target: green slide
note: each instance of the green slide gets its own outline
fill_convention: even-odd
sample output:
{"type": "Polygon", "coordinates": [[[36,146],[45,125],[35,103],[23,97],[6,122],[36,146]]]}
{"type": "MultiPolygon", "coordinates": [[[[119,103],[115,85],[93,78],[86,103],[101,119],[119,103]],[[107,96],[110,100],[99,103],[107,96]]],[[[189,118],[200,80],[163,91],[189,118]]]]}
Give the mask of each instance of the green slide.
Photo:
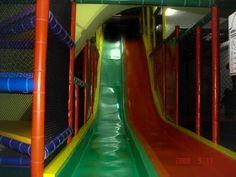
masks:
{"type": "Polygon", "coordinates": [[[123,45],[120,39],[115,40],[104,40],[103,49],[101,71],[101,78],[98,109],[94,123],[81,143],[77,146],[75,151],[57,176],[88,177],[144,177],[149,176],[153,177],[158,176],[142,148],[131,131],[127,126],[126,121],[124,105],[124,94],[123,71],[123,54],[122,49],[123,45]]]}

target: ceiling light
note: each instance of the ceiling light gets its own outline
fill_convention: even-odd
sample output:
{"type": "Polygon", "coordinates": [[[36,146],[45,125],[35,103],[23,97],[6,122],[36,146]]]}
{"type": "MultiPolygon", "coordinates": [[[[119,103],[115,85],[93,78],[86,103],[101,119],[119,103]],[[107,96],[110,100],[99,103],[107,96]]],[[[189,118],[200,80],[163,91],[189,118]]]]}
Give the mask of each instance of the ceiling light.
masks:
{"type": "Polygon", "coordinates": [[[171,16],[175,15],[178,11],[174,9],[170,8],[167,8],[165,12],[166,17],[167,16],[171,16]]]}

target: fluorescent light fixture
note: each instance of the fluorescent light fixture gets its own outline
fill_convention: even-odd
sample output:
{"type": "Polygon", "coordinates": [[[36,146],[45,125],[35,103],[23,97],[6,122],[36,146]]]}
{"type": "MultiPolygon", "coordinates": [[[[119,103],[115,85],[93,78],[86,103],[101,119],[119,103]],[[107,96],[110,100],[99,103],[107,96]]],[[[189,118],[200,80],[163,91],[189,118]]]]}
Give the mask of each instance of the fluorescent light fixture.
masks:
{"type": "Polygon", "coordinates": [[[165,12],[166,17],[167,16],[171,16],[175,15],[178,11],[174,9],[170,8],[167,8],[165,12]]]}

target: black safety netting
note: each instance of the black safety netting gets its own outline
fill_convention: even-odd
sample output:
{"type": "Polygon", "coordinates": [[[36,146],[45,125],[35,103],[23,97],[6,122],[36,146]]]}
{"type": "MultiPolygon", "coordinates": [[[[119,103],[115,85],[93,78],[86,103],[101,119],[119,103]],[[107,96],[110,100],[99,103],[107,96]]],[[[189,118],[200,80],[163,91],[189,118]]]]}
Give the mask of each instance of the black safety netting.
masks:
{"type": "MultiPolygon", "coordinates": [[[[33,73],[33,53],[34,29],[21,30],[19,26],[29,15],[34,15],[34,5],[30,3],[34,1],[28,1],[29,3],[8,4],[0,3],[0,29],[1,27],[0,36],[0,73],[6,75],[10,73],[16,74],[19,73],[33,73]]],[[[13,93],[9,93],[3,90],[0,94],[0,120],[31,120],[32,99],[32,94],[13,93]]]]}
{"type": "Polygon", "coordinates": [[[220,23],[220,78],[220,104],[219,113],[220,117],[219,134],[219,143],[224,146],[232,150],[236,151],[236,145],[235,141],[236,137],[236,76],[230,74],[229,67],[229,47],[228,43],[229,39],[228,28],[228,15],[232,13],[233,13],[234,10],[227,10],[222,8],[220,11],[221,20],[220,23]]]}
{"type": "Polygon", "coordinates": [[[180,53],[179,74],[179,112],[180,116],[179,117],[180,125],[193,131],[195,131],[195,124],[194,120],[195,116],[195,89],[196,91],[195,76],[195,38],[194,34],[190,34],[182,40],[180,42],[180,53]]]}
{"type": "MultiPolygon", "coordinates": [[[[14,1],[8,0],[0,1],[0,68],[1,87],[0,98],[0,121],[20,121],[18,120],[27,121],[31,121],[32,113],[32,93],[26,93],[11,91],[11,86],[6,90],[3,89],[4,79],[22,75],[27,75],[31,77],[33,72],[33,63],[34,53],[33,49],[34,39],[34,28],[27,24],[24,19],[35,15],[34,10],[34,1],[30,0],[26,1],[14,1]],[[22,28],[21,24],[27,25],[22,28]]],[[[30,176],[30,172],[28,167],[16,168],[9,167],[0,165],[0,173],[2,177],[9,176],[30,176]]],[[[28,158],[27,156],[18,152],[12,150],[0,144],[0,156],[1,160],[5,158],[28,158]]],[[[4,122],[0,122],[1,125],[4,122]]]]}
{"type": "Polygon", "coordinates": [[[201,44],[202,46],[201,51],[201,135],[211,140],[212,136],[212,123],[211,118],[212,120],[212,86],[212,62],[211,43],[211,36],[210,29],[202,29],[201,44]]]}
{"type": "MultiPolygon", "coordinates": [[[[219,75],[220,80],[219,85],[219,106],[218,110],[219,116],[219,125],[218,138],[220,144],[232,150],[236,150],[236,144],[234,140],[236,136],[236,76],[231,75],[229,69],[228,23],[228,17],[229,13],[221,9],[220,18],[221,16],[219,27],[219,67],[220,70],[219,75]]],[[[195,46],[196,48],[195,36],[195,32],[193,29],[192,33],[180,41],[180,64],[179,97],[180,125],[192,131],[195,131],[196,121],[195,119],[196,115],[196,65],[195,46]]],[[[202,27],[201,40],[201,105],[201,135],[206,138],[212,140],[212,67],[211,30],[210,28],[211,22],[210,22],[202,27]]]]}
{"type": "MultiPolygon", "coordinates": [[[[68,127],[68,100],[69,66],[69,48],[63,43],[58,41],[54,34],[49,30],[48,40],[47,55],[47,61],[46,66],[47,64],[46,77],[46,94],[45,117],[45,143],[49,142],[53,138],[63,131],[68,127]]],[[[70,33],[71,6],[71,2],[65,0],[61,1],[53,0],[50,3],[50,9],[53,14],[58,21],[67,32],[70,33]]]]}

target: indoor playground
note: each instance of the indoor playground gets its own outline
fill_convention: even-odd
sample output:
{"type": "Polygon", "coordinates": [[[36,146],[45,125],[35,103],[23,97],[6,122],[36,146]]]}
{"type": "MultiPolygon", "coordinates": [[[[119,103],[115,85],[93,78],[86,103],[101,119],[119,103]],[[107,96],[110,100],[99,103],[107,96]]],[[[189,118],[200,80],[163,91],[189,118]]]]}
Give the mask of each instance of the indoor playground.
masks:
{"type": "Polygon", "coordinates": [[[0,0],[0,177],[236,177],[236,7],[236,2],[231,0],[36,0],[0,0]]]}

